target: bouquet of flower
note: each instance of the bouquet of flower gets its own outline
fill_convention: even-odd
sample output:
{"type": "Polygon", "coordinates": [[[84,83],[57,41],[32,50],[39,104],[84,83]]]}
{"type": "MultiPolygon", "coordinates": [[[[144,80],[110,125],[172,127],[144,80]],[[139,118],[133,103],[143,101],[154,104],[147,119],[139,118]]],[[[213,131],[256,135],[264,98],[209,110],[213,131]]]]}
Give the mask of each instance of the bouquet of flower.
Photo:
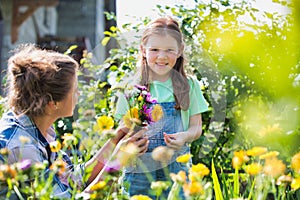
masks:
{"type": "Polygon", "coordinates": [[[129,129],[137,130],[142,127],[146,126],[158,121],[162,118],[163,114],[163,110],[159,104],[157,104],[157,100],[151,97],[151,95],[147,90],[146,86],[135,85],[133,91],[128,95],[126,95],[129,105],[129,109],[126,114],[123,118],[126,127],[131,128],[129,129]]]}

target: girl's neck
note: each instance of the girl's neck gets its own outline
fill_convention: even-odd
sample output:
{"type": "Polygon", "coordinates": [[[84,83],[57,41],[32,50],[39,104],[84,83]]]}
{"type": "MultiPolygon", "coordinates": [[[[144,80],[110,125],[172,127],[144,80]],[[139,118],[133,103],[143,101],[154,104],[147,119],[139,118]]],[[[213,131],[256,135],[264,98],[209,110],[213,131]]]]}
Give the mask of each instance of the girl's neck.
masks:
{"type": "Polygon", "coordinates": [[[153,75],[155,76],[151,77],[152,81],[154,81],[165,82],[169,80],[170,76],[165,76],[153,75]]]}

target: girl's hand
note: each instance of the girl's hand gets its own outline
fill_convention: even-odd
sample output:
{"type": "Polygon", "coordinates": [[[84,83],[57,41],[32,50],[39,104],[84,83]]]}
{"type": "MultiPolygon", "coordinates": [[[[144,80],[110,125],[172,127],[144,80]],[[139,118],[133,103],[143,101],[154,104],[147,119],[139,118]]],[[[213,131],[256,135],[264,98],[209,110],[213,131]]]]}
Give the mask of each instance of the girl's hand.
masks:
{"type": "Polygon", "coordinates": [[[166,142],[167,146],[176,150],[180,150],[185,143],[186,143],[186,138],[185,140],[186,133],[184,132],[177,132],[179,133],[170,134],[164,133],[164,141],[166,142]]]}

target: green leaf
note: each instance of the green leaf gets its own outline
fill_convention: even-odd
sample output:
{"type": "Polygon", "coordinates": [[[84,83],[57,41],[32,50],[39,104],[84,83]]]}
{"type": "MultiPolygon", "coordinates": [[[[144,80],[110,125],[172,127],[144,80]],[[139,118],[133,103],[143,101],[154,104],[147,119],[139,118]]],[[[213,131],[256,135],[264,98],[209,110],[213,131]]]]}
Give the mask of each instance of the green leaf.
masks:
{"type": "Polygon", "coordinates": [[[234,181],[234,198],[238,198],[239,196],[239,186],[240,188],[239,183],[239,172],[238,167],[235,168],[234,181]]]}
{"type": "Polygon", "coordinates": [[[223,196],[221,190],[221,189],[217,175],[215,169],[213,160],[212,159],[212,163],[211,167],[212,173],[213,185],[216,198],[216,200],[223,200],[223,196]]]}

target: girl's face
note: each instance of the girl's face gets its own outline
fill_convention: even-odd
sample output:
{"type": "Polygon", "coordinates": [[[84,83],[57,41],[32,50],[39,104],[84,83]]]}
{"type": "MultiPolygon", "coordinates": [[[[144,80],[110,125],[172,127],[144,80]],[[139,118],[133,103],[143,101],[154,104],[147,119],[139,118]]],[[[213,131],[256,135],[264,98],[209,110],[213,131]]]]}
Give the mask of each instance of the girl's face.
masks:
{"type": "Polygon", "coordinates": [[[162,82],[166,81],[169,77],[171,69],[175,66],[177,59],[181,54],[181,51],[176,40],[172,37],[170,36],[153,35],[149,36],[148,40],[145,45],[141,47],[143,57],[145,57],[148,65],[149,66],[152,73],[152,79],[155,80],[162,81],[162,82]]]}

